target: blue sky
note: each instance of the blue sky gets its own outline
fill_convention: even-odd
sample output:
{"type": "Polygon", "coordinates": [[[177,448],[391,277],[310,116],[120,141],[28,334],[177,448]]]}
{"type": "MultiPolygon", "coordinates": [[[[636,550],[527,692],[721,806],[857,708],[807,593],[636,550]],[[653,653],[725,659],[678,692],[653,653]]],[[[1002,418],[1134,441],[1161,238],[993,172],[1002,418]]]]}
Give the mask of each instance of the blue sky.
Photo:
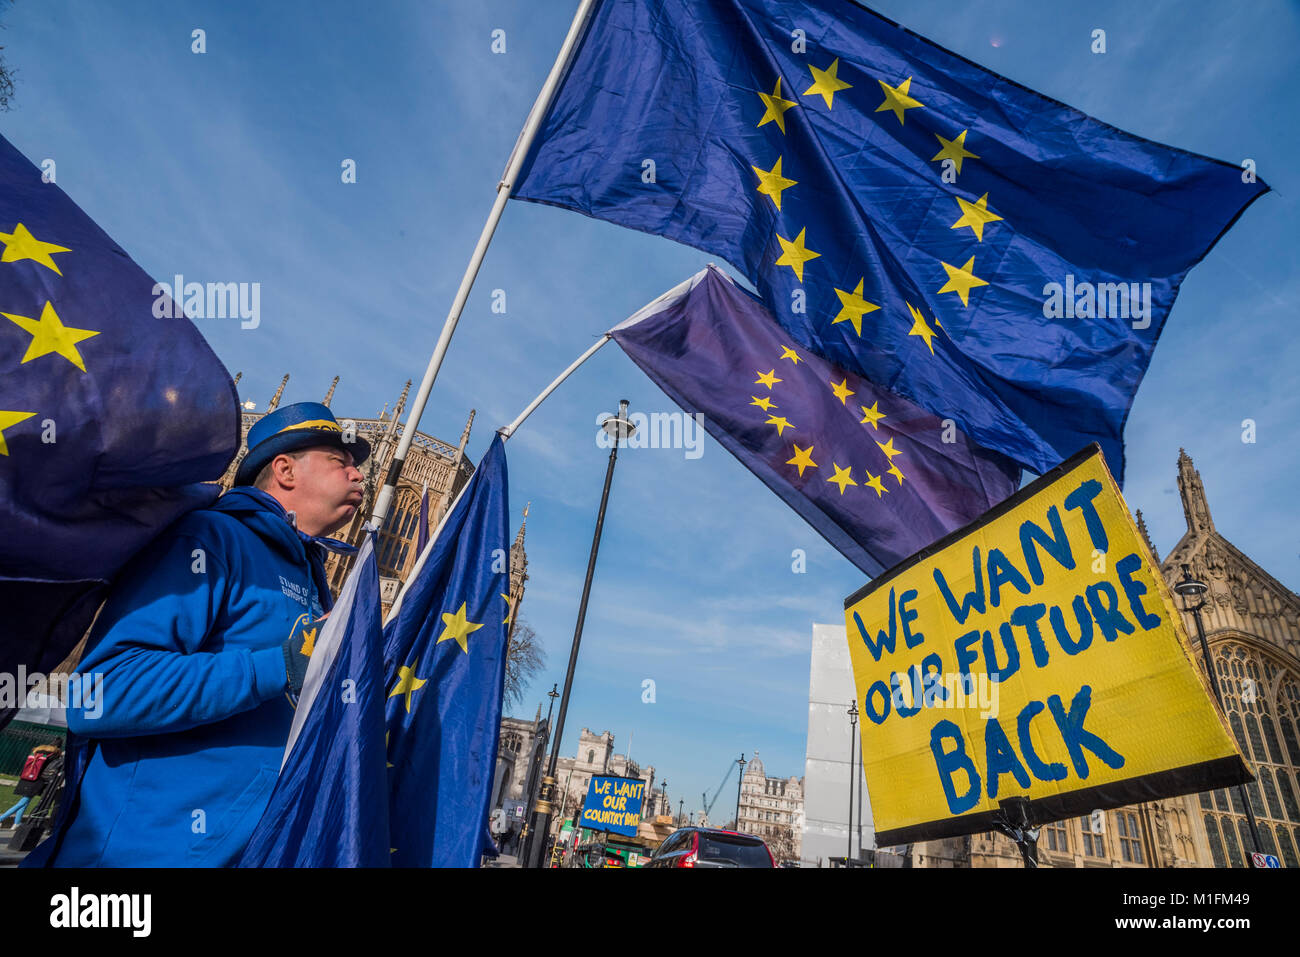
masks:
{"type": "MultiPolygon", "coordinates": [[[[242,330],[236,320],[201,320],[200,327],[232,373],[242,370],[241,395],[264,405],[286,371],[292,374],[285,401],[318,400],[336,373],[339,414],[373,415],[424,368],[520,127],[561,42],[577,0],[446,2],[72,2],[19,4],[1,12],[6,59],[19,72],[16,104],[0,128],[33,162],[55,158],[59,185],[158,279],[261,283],[261,326],[242,330]],[[340,163],[356,160],[357,183],[340,183],[340,163]],[[191,53],[192,29],[206,30],[207,53],[191,53]],[[506,53],[491,53],[492,30],[505,30],[506,53]]],[[[1293,330],[1300,283],[1296,247],[1300,7],[1278,0],[1239,10],[1210,2],[1091,2],[878,0],[875,9],[956,52],[1125,130],[1235,163],[1249,156],[1272,188],[1188,277],[1129,418],[1127,501],[1143,510],[1158,550],[1166,554],[1185,527],[1174,480],[1180,446],[1196,459],[1219,530],[1291,589],[1300,588],[1300,549],[1294,536],[1300,348],[1293,330]],[[1106,29],[1107,53],[1090,52],[1092,29],[1106,29]],[[1242,443],[1242,420],[1256,421],[1257,442],[1242,443]]],[[[580,727],[613,731],[618,749],[657,766],[672,795],[694,810],[740,752],[759,752],[770,774],[803,775],[811,623],[842,620],[842,602],[864,579],[710,438],[692,461],[677,449],[621,452],[563,746],[572,754],[580,727]],[[807,550],[807,573],[791,572],[793,549],[807,550]],[[643,679],[656,681],[656,703],[642,703],[643,679]]],[[[599,334],[707,263],[705,254],[557,209],[509,204],[421,424],[422,431],[455,441],[470,407],[479,409],[471,456],[599,334]],[[492,313],[492,289],[506,290],[506,314],[492,313]]],[[[547,648],[548,669],[526,696],[526,717],[565,668],[607,453],[596,446],[596,418],[626,396],[634,411],[673,411],[672,403],[611,345],[576,374],[508,444],[515,524],[529,500],[530,580],[522,612],[547,648]]]]}

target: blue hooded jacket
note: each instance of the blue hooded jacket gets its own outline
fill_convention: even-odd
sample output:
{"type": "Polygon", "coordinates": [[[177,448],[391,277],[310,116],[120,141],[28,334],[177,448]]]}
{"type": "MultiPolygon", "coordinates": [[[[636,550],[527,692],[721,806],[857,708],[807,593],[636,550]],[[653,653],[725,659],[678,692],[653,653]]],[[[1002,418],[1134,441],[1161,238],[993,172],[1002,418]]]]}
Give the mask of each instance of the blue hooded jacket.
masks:
{"type": "Polygon", "coordinates": [[[267,804],[278,773],[293,716],[282,645],[293,632],[331,607],[321,548],[295,529],[283,507],[269,494],[250,487],[236,487],[209,508],[187,514],[131,562],[115,586],[98,619],[78,669],[81,698],[70,700],[66,716],[70,734],[69,782],[53,835],[29,856],[26,866],[225,866],[235,863],[267,804]]]}

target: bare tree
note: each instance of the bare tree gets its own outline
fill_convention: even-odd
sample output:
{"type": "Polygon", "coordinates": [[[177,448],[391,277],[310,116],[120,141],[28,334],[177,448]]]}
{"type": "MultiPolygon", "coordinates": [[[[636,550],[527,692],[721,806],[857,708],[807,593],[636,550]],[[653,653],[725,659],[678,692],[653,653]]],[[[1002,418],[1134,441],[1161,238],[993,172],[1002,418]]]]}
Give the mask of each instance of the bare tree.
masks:
{"type": "Polygon", "coordinates": [[[504,688],[504,702],[507,707],[518,705],[533,680],[545,667],[545,653],[539,643],[535,632],[521,617],[516,623],[511,639],[507,655],[504,688]]]}
{"type": "Polygon", "coordinates": [[[784,825],[777,825],[774,829],[773,834],[765,840],[778,863],[787,860],[793,860],[796,856],[794,834],[791,827],[784,825]]]}

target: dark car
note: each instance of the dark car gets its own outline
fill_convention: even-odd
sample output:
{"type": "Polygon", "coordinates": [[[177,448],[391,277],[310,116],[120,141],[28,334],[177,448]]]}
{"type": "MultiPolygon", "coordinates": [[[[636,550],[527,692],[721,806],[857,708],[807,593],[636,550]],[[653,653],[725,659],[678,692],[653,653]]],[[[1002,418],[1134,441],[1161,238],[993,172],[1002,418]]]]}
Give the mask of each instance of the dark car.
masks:
{"type": "Polygon", "coordinates": [[[735,831],[698,827],[686,827],[676,831],[665,840],[655,852],[647,866],[665,868],[701,868],[720,867],[775,868],[775,861],[763,840],[755,836],[735,831]]]}

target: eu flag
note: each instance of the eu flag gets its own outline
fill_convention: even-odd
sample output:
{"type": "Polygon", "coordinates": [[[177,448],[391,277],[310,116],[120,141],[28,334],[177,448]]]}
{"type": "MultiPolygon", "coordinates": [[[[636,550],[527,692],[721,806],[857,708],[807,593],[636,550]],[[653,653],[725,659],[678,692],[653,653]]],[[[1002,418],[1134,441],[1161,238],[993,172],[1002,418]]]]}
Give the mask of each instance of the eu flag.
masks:
{"type": "Polygon", "coordinates": [[[0,672],[12,673],[19,664],[47,672],[65,658],[84,633],[110,579],[130,557],[175,518],[216,499],[218,487],[189,484],[219,478],[240,445],[238,402],[229,374],[188,318],[155,318],[154,281],[59,188],[7,141],[0,137],[0,529],[0,672]]]}
{"type": "Polygon", "coordinates": [[[599,0],[513,194],[681,241],[727,258],[751,280],[796,343],[959,424],[972,440],[1041,473],[1095,440],[1122,478],[1124,421],[1182,280],[1249,203],[1268,189],[1248,171],[1125,133],[980,67],[847,0],[599,0]]]}
{"type": "Polygon", "coordinates": [[[382,681],[382,621],[378,573],[372,536],[368,533],[337,601],[313,642],[310,661],[286,748],[286,754],[270,800],[240,860],[241,867],[388,867],[391,859],[388,808],[388,782],[384,744],[384,687],[382,681]]]}
{"type": "Polygon", "coordinates": [[[914,404],[793,344],[764,306],[712,266],[610,332],[631,359],[687,412],[703,412],[705,429],[862,571],[872,577],[971,521],[1015,491],[1021,469],[999,454],[976,447],[964,435],[914,404]]]}
{"type": "Polygon", "coordinates": [[[488,826],[506,664],[509,608],[509,560],[507,472],[503,441],[497,436],[435,538],[412,571],[407,588],[384,630],[384,671],[386,676],[392,865],[404,867],[477,867],[483,854],[496,855],[488,826]]]}

